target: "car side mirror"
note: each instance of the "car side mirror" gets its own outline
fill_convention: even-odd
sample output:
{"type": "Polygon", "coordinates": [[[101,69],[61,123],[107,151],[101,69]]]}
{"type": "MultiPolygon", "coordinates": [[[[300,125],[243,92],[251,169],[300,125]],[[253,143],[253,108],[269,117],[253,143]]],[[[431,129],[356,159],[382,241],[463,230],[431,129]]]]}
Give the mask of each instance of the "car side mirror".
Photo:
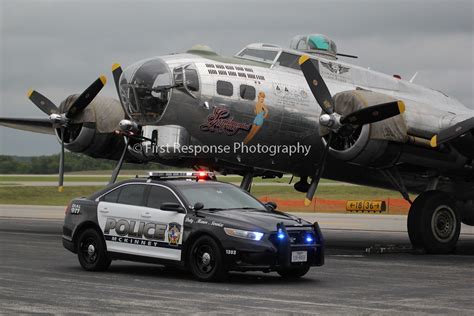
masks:
{"type": "Polygon", "coordinates": [[[274,202],[270,201],[266,203],[265,206],[268,209],[266,210],[273,211],[277,209],[277,204],[274,202]]]}
{"type": "Polygon", "coordinates": [[[204,208],[204,207],[203,203],[199,202],[197,202],[195,203],[193,208],[195,212],[200,210],[204,208]]]}
{"type": "Polygon", "coordinates": [[[170,203],[164,202],[166,203],[162,203],[160,207],[160,210],[167,211],[177,212],[180,213],[184,213],[185,211],[183,207],[177,203],[170,203]]]}

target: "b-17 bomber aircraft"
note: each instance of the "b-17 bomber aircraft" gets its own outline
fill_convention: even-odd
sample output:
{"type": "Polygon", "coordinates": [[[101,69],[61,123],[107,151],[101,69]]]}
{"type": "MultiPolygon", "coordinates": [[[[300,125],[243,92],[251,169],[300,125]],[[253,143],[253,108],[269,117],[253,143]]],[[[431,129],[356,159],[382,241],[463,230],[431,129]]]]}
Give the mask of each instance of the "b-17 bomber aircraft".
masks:
{"type": "Polygon", "coordinates": [[[455,249],[462,223],[474,226],[474,135],[474,112],[444,93],[420,86],[415,83],[340,61],[339,56],[356,57],[338,53],[334,42],[325,36],[314,34],[293,37],[289,49],[270,44],[250,44],[232,57],[221,56],[206,46],[198,45],[183,53],[154,57],[134,63],[123,70],[117,63],[111,67],[119,100],[97,95],[107,81],[103,75],[81,94],[68,96],[59,107],[37,91],[28,92],[29,99],[49,117],[38,119],[0,118],[0,125],[40,133],[55,134],[61,144],[60,189],[63,183],[64,149],[98,158],[118,160],[110,182],[115,181],[123,162],[140,163],[160,163],[173,166],[211,169],[226,174],[244,175],[241,187],[250,190],[253,177],[279,177],[286,172],[300,178],[293,186],[298,191],[306,193],[305,203],[311,203],[321,177],[350,183],[397,190],[411,203],[407,224],[412,246],[434,253],[447,253],[455,249]],[[305,148],[290,154],[283,149],[273,154],[248,149],[255,146],[305,148]],[[182,150],[197,147],[221,148],[211,152],[182,150]],[[410,201],[409,193],[419,194],[414,201],[410,201]],[[223,150],[227,146],[233,150],[223,150]]]}

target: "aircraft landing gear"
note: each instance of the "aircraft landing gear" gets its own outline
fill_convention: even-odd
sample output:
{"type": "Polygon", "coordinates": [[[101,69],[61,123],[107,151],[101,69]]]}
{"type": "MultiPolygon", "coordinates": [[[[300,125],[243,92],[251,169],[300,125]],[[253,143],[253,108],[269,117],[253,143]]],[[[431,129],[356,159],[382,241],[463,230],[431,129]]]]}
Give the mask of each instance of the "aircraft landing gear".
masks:
{"type": "Polygon", "coordinates": [[[251,172],[247,172],[243,177],[240,186],[240,188],[248,192],[250,192],[253,180],[253,173],[251,172]]]}
{"type": "Polygon", "coordinates": [[[410,240],[414,248],[424,248],[427,252],[437,254],[444,254],[453,251],[460,235],[461,219],[454,200],[447,194],[441,191],[434,190],[424,192],[417,197],[411,206],[408,217],[407,226],[410,240]]]}

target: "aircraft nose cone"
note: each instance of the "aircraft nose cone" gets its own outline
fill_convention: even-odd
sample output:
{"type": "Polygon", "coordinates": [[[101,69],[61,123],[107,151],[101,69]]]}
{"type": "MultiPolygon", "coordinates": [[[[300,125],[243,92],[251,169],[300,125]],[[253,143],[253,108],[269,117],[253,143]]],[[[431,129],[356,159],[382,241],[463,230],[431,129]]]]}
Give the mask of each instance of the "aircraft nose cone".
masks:
{"type": "Polygon", "coordinates": [[[120,94],[127,113],[130,117],[140,125],[144,125],[157,123],[169,102],[170,95],[173,81],[172,74],[167,64],[160,58],[153,58],[133,64],[125,69],[120,78],[120,94]]]}

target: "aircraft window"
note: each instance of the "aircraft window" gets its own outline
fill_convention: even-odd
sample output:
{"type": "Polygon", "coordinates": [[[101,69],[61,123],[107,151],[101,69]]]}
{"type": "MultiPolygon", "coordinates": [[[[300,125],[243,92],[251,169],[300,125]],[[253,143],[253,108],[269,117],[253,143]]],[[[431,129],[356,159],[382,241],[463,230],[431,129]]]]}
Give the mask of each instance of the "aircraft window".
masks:
{"type": "Polygon", "coordinates": [[[191,91],[199,91],[199,80],[197,72],[195,69],[186,68],[185,71],[186,83],[186,87],[191,91]]]}
{"type": "Polygon", "coordinates": [[[147,202],[147,207],[159,209],[162,203],[178,203],[179,205],[179,202],[172,192],[168,189],[161,187],[155,186],[151,186],[150,189],[147,202]]]}
{"type": "Polygon", "coordinates": [[[146,186],[144,185],[140,185],[133,184],[122,187],[122,188],[118,198],[118,203],[132,205],[142,205],[143,198],[146,186]]]}
{"type": "Polygon", "coordinates": [[[216,89],[218,94],[221,95],[225,96],[229,96],[229,97],[233,95],[233,87],[232,83],[225,81],[218,80],[217,82],[216,89]]]}
{"type": "Polygon", "coordinates": [[[121,188],[118,188],[106,194],[99,199],[102,201],[114,203],[116,203],[121,190],[121,188]]]}
{"type": "Polygon", "coordinates": [[[282,52],[277,62],[280,66],[287,67],[295,69],[300,70],[299,64],[298,62],[299,56],[297,55],[292,54],[284,52],[282,52]]]}
{"type": "Polygon", "coordinates": [[[265,62],[272,63],[277,55],[279,51],[274,51],[262,50],[246,48],[237,56],[245,58],[249,58],[253,60],[257,60],[265,62]]]}
{"type": "Polygon", "coordinates": [[[242,99],[251,100],[255,100],[256,95],[256,91],[254,87],[253,86],[245,85],[241,85],[240,88],[240,96],[242,99]]]}

